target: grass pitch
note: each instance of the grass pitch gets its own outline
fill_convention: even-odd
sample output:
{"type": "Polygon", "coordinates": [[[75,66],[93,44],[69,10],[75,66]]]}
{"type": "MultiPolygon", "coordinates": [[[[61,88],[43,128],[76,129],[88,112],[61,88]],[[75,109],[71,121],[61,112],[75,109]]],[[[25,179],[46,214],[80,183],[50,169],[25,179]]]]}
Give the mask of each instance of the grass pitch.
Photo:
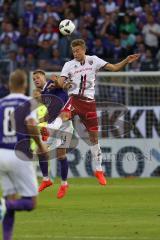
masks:
{"type": "Polygon", "coordinates": [[[56,180],[55,186],[47,189],[39,195],[38,207],[35,211],[28,213],[23,212],[16,214],[16,220],[14,234],[14,240],[83,240],[160,240],[160,178],[140,179],[136,178],[126,179],[109,179],[107,187],[99,186],[95,178],[85,179],[77,178],[69,180],[70,186],[67,196],[60,200],[56,198],[56,194],[59,185],[56,180]]]}

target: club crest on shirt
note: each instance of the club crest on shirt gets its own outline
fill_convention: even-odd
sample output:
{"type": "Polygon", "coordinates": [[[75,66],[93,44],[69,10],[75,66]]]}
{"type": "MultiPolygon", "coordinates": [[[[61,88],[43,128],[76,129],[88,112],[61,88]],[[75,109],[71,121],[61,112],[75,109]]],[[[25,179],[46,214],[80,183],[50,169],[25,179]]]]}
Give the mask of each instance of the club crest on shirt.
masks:
{"type": "Polygon", "coordinates": [[[75,65],[74,68],[77,68],[79,66],[75,65]]]}
{"type": "Polygon", "coordinates": [[[93,60],[90,60],[88,61],[91,66],[93,64],[93,60]]]}

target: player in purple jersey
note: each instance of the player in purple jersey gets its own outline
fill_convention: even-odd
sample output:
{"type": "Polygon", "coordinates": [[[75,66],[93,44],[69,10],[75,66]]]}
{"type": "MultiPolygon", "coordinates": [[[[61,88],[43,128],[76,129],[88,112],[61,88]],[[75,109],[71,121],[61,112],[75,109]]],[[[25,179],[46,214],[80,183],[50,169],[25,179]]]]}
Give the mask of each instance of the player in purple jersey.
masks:
{"type": "MultiPolygon", "coordinates": [[[[47,81],[45,74],[46,73],[42,70],[38,69],[33,72],[33,81],[36,87],[36,88],[41,90],[41,100],[44,105],[46,105],[48,111],[47,118],[43,119],[43,121],[47,121],[49,123],[51,122],[59,115],[60,111],[67,101],[68,99],[68,95],[66,91],[61,88],[56,87],[52,89],[48,88],[50,84],[54,84],[53,83],[52,79],[47,81]]],[[[56,155],[60,165],[61,179],[61,185],[58,190],[57,197],[60,198],[64,197],[67,191],[68,187],[67,179],[68,171],[68,163],[66,155],[66,150],[65,146],[61,143],[62,144],[58,144],[57,148],[56,155]]],[[[39,164],[42,172],[43,177],[43,181],[39,187],[39,191],[43,191],[46,187],[53,185],[48,175],[48,162],[41,162],[40,160],[39,164]]],[[[65,125],[60,129],[61,133],[61,141],[70,142],[70,139],[72,134],[73,130],[71,122],[69,124],[65,125]],[[66,132],[67,130],[71,134],[67,134],[66,136],[66,132]]]]}
{"type": "Polygon", "coordinates": [[[38,156],[42,159],[48,159],[47,149],[40,140],[39,133],[37,126],[37,120],[35,111],[33,111],[33,102],[31,102],[29,98],[24,95],[27,87],[27,75],[21,70],[17,70],[11,73],[9,81],[10,94],[0,100],[0,173],[3,197],[0,201],[0,221],[2,222],[3,234],[3,240],[11,240],[12,238],[15,215],[16,211],[32,211],[36,206],[38,187],[36,175],[32,161],[32,154],[30,151],[30,136],[34,139],[38,147],[38,156]],[[16,199],[17,193],[21,197],[16,199]]]}

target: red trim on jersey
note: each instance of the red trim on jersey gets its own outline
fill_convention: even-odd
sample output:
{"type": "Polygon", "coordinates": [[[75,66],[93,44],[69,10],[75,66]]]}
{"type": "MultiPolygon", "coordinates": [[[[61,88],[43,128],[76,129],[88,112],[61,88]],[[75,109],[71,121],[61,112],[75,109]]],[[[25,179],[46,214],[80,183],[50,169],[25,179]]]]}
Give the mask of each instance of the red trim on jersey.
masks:
{"type": "Polygon", "coordinates": [[[84,78],[82,89],[82,96],[84,93],[84,91],[86,87],[86,75],[85,73],[84,78]]]}

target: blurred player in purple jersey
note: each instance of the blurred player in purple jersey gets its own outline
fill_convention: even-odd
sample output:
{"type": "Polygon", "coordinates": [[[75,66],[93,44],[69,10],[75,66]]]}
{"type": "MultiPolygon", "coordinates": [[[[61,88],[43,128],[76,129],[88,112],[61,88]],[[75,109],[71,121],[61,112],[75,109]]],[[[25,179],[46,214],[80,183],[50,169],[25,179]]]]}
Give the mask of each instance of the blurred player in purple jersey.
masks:
{"type": "Polygon", "coordinates": [[[38,187],[36,175],[32,161],[32,154],[30,151],[30,135],[34,139],[38,147],[38,156],[42,159],[48,160],[48,156],[47,149],[40,140],[37,124],[37,120],[36,116],[32,103],[29,98],[24,95],[26,91],[27,83],[27,75],[21,70],[17,70],[11,73],[9,81],[10,94],[0,100],[0,171],[0,175],[2,180],[1,185],[2,185],[3,197],[0,202],[0,218],[3,228],[3,240],[11,240],[12,238],[15,215],[16,211],[32,211],[36,206],[38,187]],[[17,193],[21,198],[16,198],[17,193]]]}
{"type": "MultiPolygon", "coordinates": [[[[33,81],[37,89],[41,90],[41,100],[43,104],[47,107],[48,112],[46,116],[42,121],[43,122],[47,121],[49,123],[53,121],[59,114],[63,106],[64,106],[68,99],[68,95],[66,91],[64,89],[56,87],[51,89],[47,88],[51,84],[53,84],[53,80],[47,80],[44,71],[40,69],[38,69],[33,72],[33,81]]],[[[63,125],[59,131],[61,135],[59,141],[57,138],[56,141],[56,145],[57,149],[56,152],[56,156],[60,165],[61,180],[61,184],[58,190],[57,197],[60,198],[64,197],[68,189],[67,177],[68,173],[68,163],[66,153],[66,146],[69,145],[71,138],[73,130],[71,121],[66,124],[63,125]],[[66,132],[68,132],[71,134],[66,134],[66,132]]],[[[43,162],[39,161],[40,168],[43,176],[43,178],[42,182],[39,187],[39,192],[52,185],[52,181],[49,179],[48,170],[48,162],[43,162]]],[[[42,129],[42,139],[45,139],[47,136],[43,130],[46,128],[42,129]]],[[[52,138],[48,141],[52,142],[54,139],[52,138]]]]}

